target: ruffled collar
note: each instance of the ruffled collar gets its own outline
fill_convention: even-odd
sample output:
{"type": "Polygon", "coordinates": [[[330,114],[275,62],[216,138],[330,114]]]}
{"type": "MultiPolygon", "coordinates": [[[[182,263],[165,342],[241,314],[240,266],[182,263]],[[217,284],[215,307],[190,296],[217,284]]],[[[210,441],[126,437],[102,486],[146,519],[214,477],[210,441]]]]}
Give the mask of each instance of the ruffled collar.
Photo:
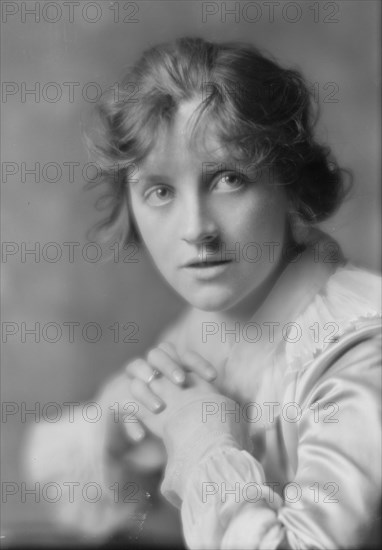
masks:
{"type": "Polygon", "coordinates": [[[320,230],[312,229],[305,250],[294,261],[289,264],[281,275],[261,308],[255,313],[242,332],[240,342],[233,345],[226,361],[220,387],[238,401],[253,401],[254,397],[263,401],[272,398],[277,400],[283,391],[282,382],[287,372],[303,368],[346,331],[351,329],[360,319],[380,317],[382,313],[376,304],[380,303],[377,296],[380,279],[377,275],[356,267],[346,261],[338,244],[320,230]]]}

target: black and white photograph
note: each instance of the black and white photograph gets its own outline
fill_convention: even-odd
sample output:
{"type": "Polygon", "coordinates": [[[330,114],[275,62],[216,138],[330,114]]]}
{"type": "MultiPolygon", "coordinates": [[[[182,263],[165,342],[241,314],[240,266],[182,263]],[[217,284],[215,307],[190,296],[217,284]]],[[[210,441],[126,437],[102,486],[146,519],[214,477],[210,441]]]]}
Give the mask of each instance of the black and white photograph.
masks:
{"type": "Polygon", "coordinates": [[[5,549],[54,548],[213,550],[293,550],[378,549],[381,544],[381,475],[381,2],[377,0],[1,0],[0,5],[1,43],[1,547],[5,549]]]}

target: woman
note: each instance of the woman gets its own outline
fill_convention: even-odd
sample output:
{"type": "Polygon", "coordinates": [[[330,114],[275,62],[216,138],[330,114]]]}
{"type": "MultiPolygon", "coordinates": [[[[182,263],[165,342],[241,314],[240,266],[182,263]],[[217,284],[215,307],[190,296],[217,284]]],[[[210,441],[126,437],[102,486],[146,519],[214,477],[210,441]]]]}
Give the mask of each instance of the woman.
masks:
{"type": "Polygon", "coordinates": [[[159,345],[144,358],[136,360],[101,390],[98,401],[104,413],[101,422],[92,425],[79,419],[46,426],[36,431],[28,453],[34,479],[97,481],[104,489],[98,501],[58,507],[62,520],[94,534],[109,533],[128,521],[127,516],[147,509],[145,477],[165,469],[160,492],[180,511],[184,543],[191,548],[347,548],[365,545],[378,513],[380,489],[379,400],[380,326],[379,277],[345,261],[337,244],[313,226],[333,213],[345,195],[344,177],[326,149],[314,140],[310,97],[300,73],[282,68],[248,44],[215,44],[189,37],[149,49],[137,63],[118,92],[105,98],[99,107],[99,132],[88,141],[105,175],[110,212],[101,228],[108,239],[118,235],[122,243],[133,238],[144,245],[159,271],[189,305],[182,317],[164,334],[159,345]],[[125,500],[133,477],[139,498],[125,500]],[[60,440],[47,451],[47,440],[60,434],[60,440]],[[116,499],[111,487],[125,490],[116,499]]]}

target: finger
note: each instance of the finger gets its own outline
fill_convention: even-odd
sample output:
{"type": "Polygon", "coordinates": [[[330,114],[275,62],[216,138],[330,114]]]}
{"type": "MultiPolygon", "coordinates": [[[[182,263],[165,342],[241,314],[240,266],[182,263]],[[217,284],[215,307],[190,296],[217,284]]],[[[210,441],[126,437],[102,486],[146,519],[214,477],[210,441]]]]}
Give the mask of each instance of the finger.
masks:
{"type": "Polygon", "coordinates": [[[131,362],[125,367],[125,371],[129,378],[138,378],[145,382],[147,382],[152,374],[153,371],[151,366],[145,360],[141,358],[137,358],[131,362]]]}
{"type": "Polygon", "coordinates": [[[152,368],[155,368],[170,380],[181,386],[185,382],[186,378],[185,374],[183,370],[177,361],[166,351],[165,352],[166,346],[158,347],[154,348],[148,353],[147,358],[148,363],[150,364],[152,368]]]}
{"type": "Polygon", "coordinates": [[[177,352],[175,347],[172,343],[167,341],[162,341],[164,342],[159,343],[158,347],[162,349],[171,356],[173,360],[179,363],[180,363],[180,358],[177,352]]]}
{"type": "Polygon", "coordinates": [[[157,346],[161,348],[165,351],[179,364],[180,363],[184,369],[193,371],[201,376],[208,381],[214,380],[218,373],[211,363],[198,353],[190,350],[185,352],[182,360],[180,357],[172,343],[166,341],[161,343],[157,346]]]}
{"type": "Polygon", "coordinates": [[[124,427],[127,435],[129,439],[133,441],[135,443],[139,442],[145,437],[146,433],[144,428],[141,422],[137,419],[133,422],[128,422],[124,423],[124,427]]]}
{"type": "Polygon", "coordinates": [[[128,364],[125,370],[130,379],[130,390],[135,385],[139,394],[143,391],[143,399],[146,399],[151,405],[147,408],[153,412],[159,412],[164,409],[165,404],[153,390],[150,384],[147,383],[153,373],[153,368],[143,358],[139,358],[128,364]],[[133,381],[138,380],[145,384],[142,386],[133,381]]]}
{"type": "Polygon", "coordinates": [[[193,372],[199,375],[206,380],[210,381],[216,378],[217,372],[213,365],[198,353],[190,350],[186,351],[182,357],[182,364],[193,372]]]}
{"type": "Polygon", "coordinates": [[[134,378],[131,383],[130,389],[133,396],[145,407],[150,411],[154,413],[157,413],[164,409],[166,405],[157,395],[153,393],[148,385],[139,378],[134,378]]]}

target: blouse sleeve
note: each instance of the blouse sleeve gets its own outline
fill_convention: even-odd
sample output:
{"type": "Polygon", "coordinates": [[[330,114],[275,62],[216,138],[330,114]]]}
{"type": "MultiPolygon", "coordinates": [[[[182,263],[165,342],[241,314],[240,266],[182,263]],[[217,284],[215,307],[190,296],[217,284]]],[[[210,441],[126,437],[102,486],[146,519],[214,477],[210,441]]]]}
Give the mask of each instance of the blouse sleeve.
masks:
{"type": "Polygon", "coordinates": [[[381,338],[375,334],[337,348],[335,354],[323,359],[318,367],[309,369],[302,374],[294,394],[297,402],[301,404],[302,414],[296,430],[296,469],[294,478],[289,483],[282,499],[272,488],[272,484],[268,483],[260,462],[242,447],[225,436],[216,436],[213,442],[205,445],[202,453],[199,447],[194,455],[193,446],[183,446],[187,471],[183,471],[184,463],[172,456],[172,463],[177,465],[177,472],[173,468],[167,469],[162,488],[165,495],[174,502],[174,491],[181,499],[181,515],[185,540],[189,548],[259,549],[356,548],[366,544],[368,534],[378,512],[381,486],[380,409],[379,404],[381,380],[380,369],[381,338]],[[336,419],[329,420],[334,403],[336,408],[336,419]]]}
{"type": "MultiPolygon", "coordinates": [[[[99,410],[101,398],[97,398],[97,402],[89,408],[88,418],[81,412],[86,404],[80,403],[57,422],[42,421],[30,430],[24,445],[23,470],[31,483],[37,483],[46,488],[51,484],[59,488],[61,496],[49,508],[52,512],[52,518],[61,528],[84,535],[90,539],[94,538],[98,541],[109,536],[118,529],[126,529],[139,534],[151,505],[148,501],[151,492],[156,492],[158,487],[158,473],[163,470],[165,456],[158,449],[158,445],[146,440],[140,444],[141,452],[132,460],[126,461],[122,455],[108,452],[106,440],[108,427],[106,420],[107,414],[115,414],[116,410],[99,410]],[[93,416],[98,420],[91,422],[93,416]],[[150,460],[146,461],[149,453],[150,460]]],[[[111,402],[120,397],[122,402],[129,401],[126,375],[122,374],[115,377],[116,393],[111,402]]],[[[167,340],[176,343],[180,331],[181,323],[177,321],[165,330],[157,342],[167,340]]]]}
{"type": "Polygon", "coordinates": [[[110,535],[117,529],[129,529],[133,532],[141,527],[147,507],[146,491],[147,487],[147,476],[140,475],[120,456],[114,456],[108,449],[106,442],[106,411],[102,410],[99,419],[94,405],[90,404],[88,419],[82,413],[85,404],[81,403],[77,410],[73,410],[55,423],[42,421],[30,430],[24,449],[24,469],[29,481],[40,485],[42,494],[46,491],[50,515],[60,529],[67,530],[71,533],[77,533],[98,541],[110,535]],[[49,486],[53,495],[57,493],[59,497],[51,501],[49,495],[49,486]]]}

